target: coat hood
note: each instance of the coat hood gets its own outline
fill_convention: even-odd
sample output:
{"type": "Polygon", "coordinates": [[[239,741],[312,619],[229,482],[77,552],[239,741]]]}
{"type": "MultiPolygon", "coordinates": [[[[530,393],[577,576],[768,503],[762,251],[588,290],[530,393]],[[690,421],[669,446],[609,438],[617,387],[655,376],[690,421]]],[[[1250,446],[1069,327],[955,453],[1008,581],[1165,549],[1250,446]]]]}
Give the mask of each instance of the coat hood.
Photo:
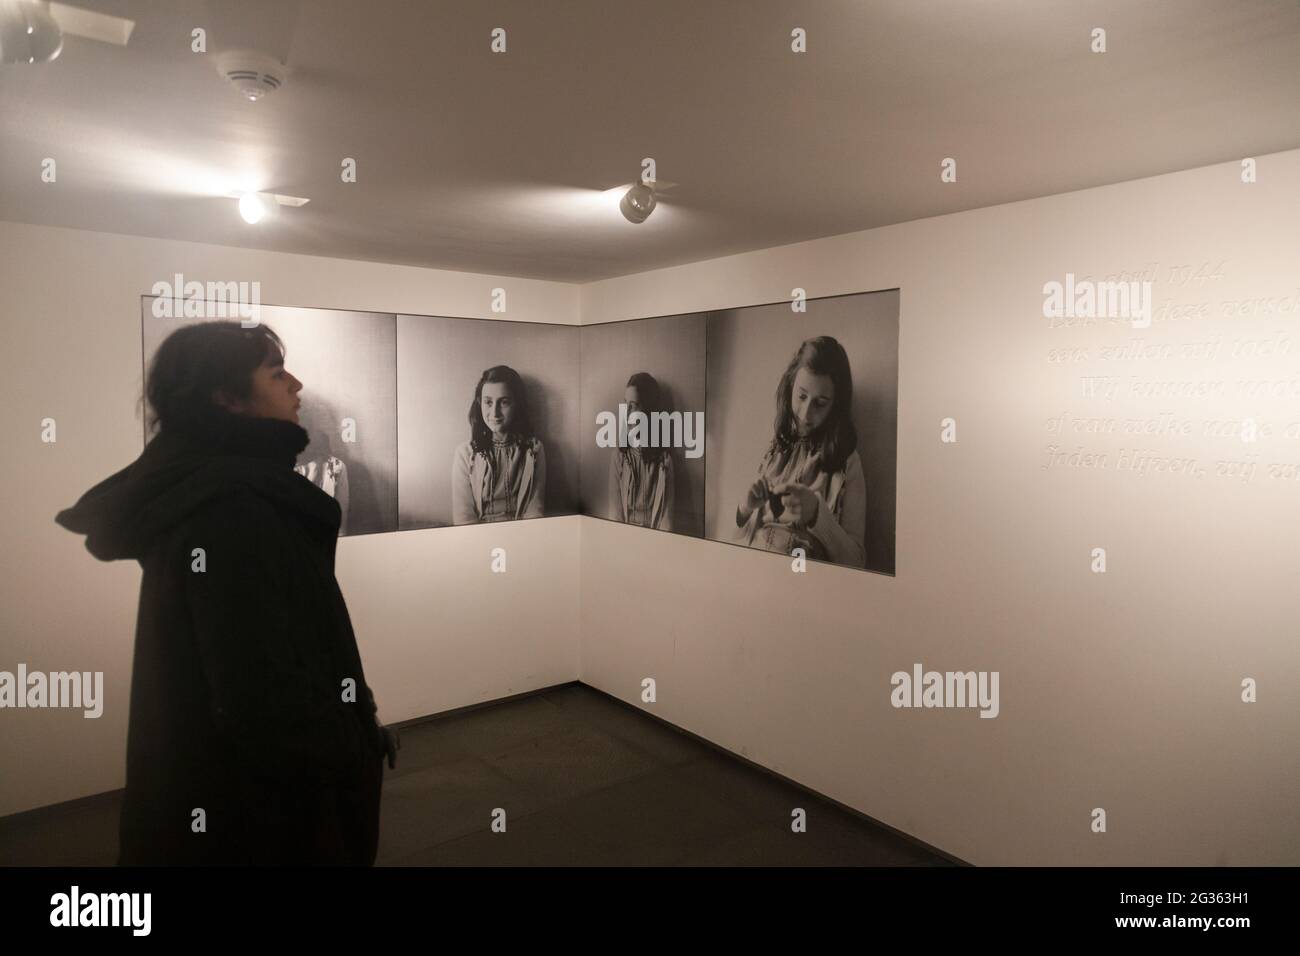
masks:
{"type": "Polygon", "coordinates": [[[60,511],[54,520],[66,529],[86,536],[86,549],[99,560],[143,559],[153,541],[212,499],[250,489],[283,507],[290,508],[337,535],[341,515],[338,502],[292,469],[297,456],[308,444],[309,434],[296,423],[279,419],[253,418],[220,411],[196,426],[161,430],[136,461],[90,488],[74,506],[60,511]]]}

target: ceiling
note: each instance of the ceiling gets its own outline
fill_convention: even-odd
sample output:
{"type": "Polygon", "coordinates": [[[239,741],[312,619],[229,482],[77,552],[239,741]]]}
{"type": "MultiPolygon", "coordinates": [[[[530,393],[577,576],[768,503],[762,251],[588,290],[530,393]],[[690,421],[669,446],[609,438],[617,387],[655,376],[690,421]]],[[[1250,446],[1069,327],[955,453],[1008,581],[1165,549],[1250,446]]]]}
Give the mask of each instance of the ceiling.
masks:
{"type": "Polygon", "coordinates": [[[581,282],[1300,147],[1300,4],[1293,0],[743,0],[658,0],[653,4],[592,0],[308,0],[302,4],[272,0],[82,0],[76,5],[137,21],[126,48],[70,37],[53,63],[0,67],[0,219],[317,255],[581,282]],[[253,45],[288,61],[285,87],[258,103],[245,102],[214,68],[217,51],[253,45]],[[630,225],[604,191],[637,179],[643,156],[656,159],[658,178],[676,183],[645,224],[630,225]],[[268,223],[247,226],[224,191],[254,189],[311,198],[268,223]],[[958,182],[940,183],[940,161],[957,158],[958,182]],[[1090,53],[1090,30],[1106,29],[1108,53],[1090,53]],[[507,53],[488,50],[493,27],[506,28],[507,53]],[[42,183],[39,171],[46,156],[57,161],[57,182],[42,183]],[[208,53],[191,52],[191,30],[207,29],[208,53]],[[807,31],[807,53],[789,50],[794,27],[807,31]],[[357,160],[357,183],[340,181],[344,157],[357,160]]]}

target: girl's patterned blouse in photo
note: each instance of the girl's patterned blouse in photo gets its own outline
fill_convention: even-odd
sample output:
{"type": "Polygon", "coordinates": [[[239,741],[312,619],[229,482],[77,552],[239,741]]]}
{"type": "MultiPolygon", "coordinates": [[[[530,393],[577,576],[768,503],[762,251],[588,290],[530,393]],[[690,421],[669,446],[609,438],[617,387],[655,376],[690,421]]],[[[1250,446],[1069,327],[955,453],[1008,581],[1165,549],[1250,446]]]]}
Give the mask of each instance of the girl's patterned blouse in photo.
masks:
{"type": "Polygon", "coordinates": [[[512,438],[499,440],[494,437],[490,451],[474,453],[469,440],[457,448],[452,465],[452,501],[453,523],[457,525],[543,516],[545,484],[545,458],[543,444],[539,439],[524,440],[512,438]]]}
{"type": "Polygon", "coordinates": [[[672,530],[672,516],[674,500],[674,473],[672,457],[668,449],[662,449],[658,462],[650,462],[640,448],[615,449],[610,465],[609,478],[610,517],[619,521],[662,530],[672,530]]]}
{"type": "Polygon", "coordinates": [[[860,457],[856,451],[849,455],[843,470],[830,474],[823,469],[821,449],[804,437],[793,442],[789,450],[784,452],[773,444],[761,460],[756,477],[766,477],[769,487],[785,483],[796,483],[808,486],[818,497],[817,516],[812,526],[800,529],[777,519],[768,500],[763,502],[738,531],[738,539],[749,546],[788,554],[800,546],[809,558],[860,567],[865,567],[865,481],[860,457]]]}

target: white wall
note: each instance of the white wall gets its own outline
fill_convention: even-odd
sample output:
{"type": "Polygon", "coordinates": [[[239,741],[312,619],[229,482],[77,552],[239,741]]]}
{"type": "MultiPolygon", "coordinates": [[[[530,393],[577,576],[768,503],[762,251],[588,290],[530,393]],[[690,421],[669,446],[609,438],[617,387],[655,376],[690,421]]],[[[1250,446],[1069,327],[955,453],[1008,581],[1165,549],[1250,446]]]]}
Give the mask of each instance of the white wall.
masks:
{"type": "MultiPolygon", "coordinates": [[[[83,539],[55,525],[53,516],[97,481],[131,462],[141,452],[141,295],[179,271],[195,281],[259,281],[264,304],[575,323],[578,288],[567,284],[319,258],[0,222],[0,284],[4,307],[0,369],[4,377],[5,493],[0,509],[0,669],[104,671],[106,704],[102,718],[85,720],[79,710],[0,710],[0,816],[123,786],[129,680],[140,572],[135,562],[98,563],[84,550],[83,539]],[[505,286],[510,313],[496,317],[490,310],[490,289],[505,286]],[[47,416],[57,420],[57,443],[41,443],[39,422],[47,416]]],[[[579,518],[341,538],[336,565],[384,721],[398,721],[570,680],[576,675],[579,518]],[[487,552],[497,545],[508,549],[510,574],[490,575],[487,552]],[[464,598],[486,588],[494,589],[493,600],[470,605],[464,598]],[[519,607],[530,607],[528,631],[519,630],[519,607]]]]}
{"type": "Polygon", "coordinates": [[[1263,464],[1299,461],[1300,399],[1236,396],[1239,380],[1300,381],[1300,150],[1259,158],[1259,183],[1243,185],[1235,163],[823,239],[595,283],[582,288],[583,323],[726,308],[788,299],[795,286],[812,297],[900,287],[897,578],[819,564],[798,576],[780,556],[591,520],[581,525],[581,679],[970,862],[981,864],[1300,864],[1300,587],[1300,480],[1268,477],[1263,464]],[[1157,276],[1153,326],[1050,327],[1042,312],[1044,282],[1145,270],[1157,276]],[[893,709],[890,676],[919,662],[934,670],[999,671],[1001,716],[981,720],[973,710],[893,709]],[[1082,397],[1081,375],[1226,382],[1221,398],[1082,397]],[[1052,435],[1046,426],[1061,415],[1158,421],[1163,412],[1192,423],[1196,436],[1052,435]],[[1217,358],[1102,358],[1102,345],[1204,341],[1218,335],[1217,358]],[[1119,450],[1198,458],[1206,476],[1119,470],[1119,450]],[[1275,430],[1255,442],[1199,436],[1206,420],[1249,417],[1275,430]],[[1053,442],[1109,455],[1106,469],[1042,468],[1053,442]],[[1233,340],[1266,338],[1276,332],[1290,343],[1267,357],[1231,355],[1233,340]],[[1262,464],[1252,481],[1218,476],[1215,462],[1249,457],[1262,464]],[[1230,303],[1270,296],[1289,310],[1244,317],[1230,303]],[[1089,348],[1079,365],[1051,365],[1048,349],[1089,348]],[[1204,264],[1221,278],[1183,279],[1172,267],[1204,264]],[[1258,680],[1258,703],[1241,703],[1241,680],[1258,680]],[[657,680],[658,702],[640,703],[640,681],[657,680]],[[940,421],[956,419],[958,442],[940,442],[940,421]],[[1107,833],[1091,833],[1091,810],[1107,810],[1107,833]],[[1091,550],[1106,548],[1107,573],[1091,572],[1091,550]],[[637,613],[628,613],[629,582],[636,582],[637,613]]]}
{"type": "Polygon", "coordinates": [[[1082,399],[1079,375],[1286,381],[1300,377],[1300,276],[1294,234],[1300,218],[1300,150],[1260,158],[1260,183],[1242,186],[1233,164],[877,229],[577,287],[0,223],[8,477],[0,555],[0,668],[105,670],[110,704],[98,722],[67,711],[0,711],[0,814],[120,787],[138,567],[98,564],[52,518],[92,483],[139,454],[139,295],[176,270],[198,280],[260,278],[266,303],[488,317],[488,288],[507,284],[513,319],[594,322],[777,302],[798,285],[814,296],[901,287],[897,578],[819,564],[797,577],[780,556],[582,518],[344,538],[338,568],[384,720],[394,721],[582,676],[583,680],[976,864],[1298,864],[1300,821],[1293,809],[1300,780],[1300,588],[1300,482],[1258,474],[1250,483],[1213,474],[1217,459],[1299,462],[1300,399],[1082,399]],[[1231,438],[1142,438],[1140,446],[1209,463],[1207,477],[1042,467],[1051,441],[1117,456],[1125,436],[1049,435],[1047,421],[1080,417],[1205,419],[1249,415],[1277,430],[1252,446],[1231,438]],[[1191,318],[1161,313],[1146,334],[1115,327],[1051,328],[1041,312],[1045,280],[1155,269],[1157,307],[1181,303],[1191,318]],[[889,676],[919,661],[933,670],[999,670],[1002,713],[988,721],[969,711],[892,709],[889,676]],[[1220,335],[1225,352],[1214,360],[1102,360],[1097,348],[1134,339],[1189,343],[1220,335]],[[1231,342],[1279,333],[1291,343],[1267,358],[1231,356],[1231,342]],[[494,578],[463,559],[505,541],[512,573],[494,578]],[[1290,311],[1223,318],[1224,303],[1274,296],[1290,311]],[[1221,262],[1222,278],[1174,284],[1170,266],[1221,262]],[[1048,364],[1048,349],[1090,348],[1090,359],[1074,367],[1048,364]],[[59,443],[39,442],[39,420],[58,419],[59,443]],[[480,608],[463,600],[487,587],[509,589],[480,608]],[[1259,680],[1259,702],[1240,703],[1242,677],[1259,680]],[[640,679],[657,679],[658,703],[640,704],[640,679]],[[943,417],[957,419],[958,443],[938,441],[943,417]],[[1107,574],[1088,570],[1092,548],[1107,548],[1107,574]],[[1108,833],[1090,833],[1092,808],[1107,809],[1108,833]],[[533,608],[534,630],[514,631],[520,605],[533,608]],[[637,613],[628,614],[629,581],[637,583],[637,613]]]}

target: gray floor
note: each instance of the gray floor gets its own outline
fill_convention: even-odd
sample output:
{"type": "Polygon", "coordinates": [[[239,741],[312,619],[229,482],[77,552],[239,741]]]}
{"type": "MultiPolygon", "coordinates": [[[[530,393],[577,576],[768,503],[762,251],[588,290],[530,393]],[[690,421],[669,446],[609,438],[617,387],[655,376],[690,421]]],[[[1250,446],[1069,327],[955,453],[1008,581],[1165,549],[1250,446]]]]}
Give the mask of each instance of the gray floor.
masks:
{"type": "MultiPolygon", "coordinates": [[[[950,865],[946,859],[887,830],[714,749],[588,687],[572,684],[502,703],[441,717],[402,729],[398,770],[386,771],[378,865],[407,866],[512,865],[686,865],[869,866],[950,865]],[[807,810],[807,833],[790,832],[791,809],[807,810]],[[506,812],[506,833],[491,832],[493,809],[506,812]]],[[[112,865],[116,856],[117,796],[104,797],[0,820],[0,865],[112,865]]]]}

